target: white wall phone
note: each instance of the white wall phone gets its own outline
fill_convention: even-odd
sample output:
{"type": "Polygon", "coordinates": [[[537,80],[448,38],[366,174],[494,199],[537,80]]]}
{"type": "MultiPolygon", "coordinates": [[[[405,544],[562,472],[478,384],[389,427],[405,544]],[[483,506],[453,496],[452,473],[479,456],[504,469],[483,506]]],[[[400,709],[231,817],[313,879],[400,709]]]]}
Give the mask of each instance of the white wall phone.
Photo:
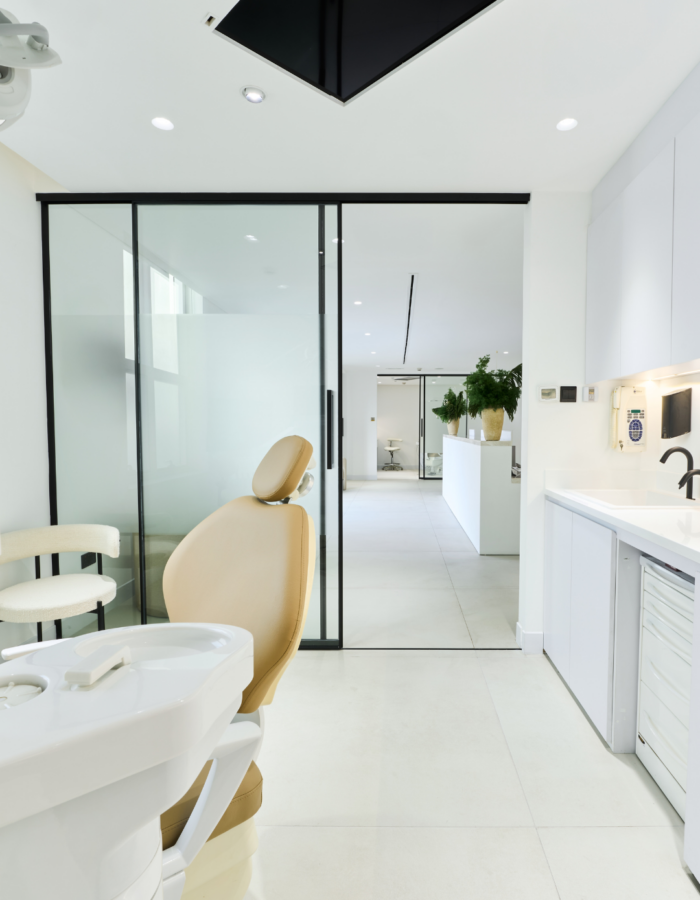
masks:
{"type": "Polygon", "coordinates": [[[642,387],[629,387],[621,386],[612,392],[612,417],[611,422],[612,448],[623,452],[640,452],[646,450],[646,390],[642,387]]]}

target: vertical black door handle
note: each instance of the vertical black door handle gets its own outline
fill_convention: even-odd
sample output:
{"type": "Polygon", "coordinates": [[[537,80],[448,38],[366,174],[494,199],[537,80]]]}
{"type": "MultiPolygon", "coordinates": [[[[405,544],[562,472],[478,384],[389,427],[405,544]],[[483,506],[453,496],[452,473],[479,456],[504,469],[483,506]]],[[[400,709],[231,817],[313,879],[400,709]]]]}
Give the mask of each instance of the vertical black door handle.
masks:
{"type": "Polygon", "coordinates": [[[326,405],[326,459],[327,469],[333,469],[333,429],[334,413],[333,390],[327,390],[326,405]]]}

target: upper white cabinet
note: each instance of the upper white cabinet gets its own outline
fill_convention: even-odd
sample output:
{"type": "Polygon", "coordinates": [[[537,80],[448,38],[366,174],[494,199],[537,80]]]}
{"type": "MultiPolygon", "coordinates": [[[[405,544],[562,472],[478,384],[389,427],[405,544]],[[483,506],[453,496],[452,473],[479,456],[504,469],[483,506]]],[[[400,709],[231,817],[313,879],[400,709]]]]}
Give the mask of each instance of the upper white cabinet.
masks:
{"type": "Polygon", "coordinates": [[[671,363],[671,329],[673,261],[674,148],[673,141],[634,179],[623,192],[590,226],[588,252],[586,377],[589,382],[616,378],[667,365],[671,363]]]}
{"type": "Polygon", "coordinates": [[[669,365],[671,361],[671,320],[673,257],[673,217],[674,147],[672,142],[656,158],[622,193],[623,242],[621,284],[621,376],[669,365]]]}
{"type": "Polygon", "coordinates": [[[700,116],[698,116],[676,137],[673,275],[672,364],[686,362],[700,357],[700,116]]]}
{"type": "Polygon", "coordinates": [[[590,383],[617,377],[621,370],[621,309],[623,210],[622,200],[619,196],[598,217],[590,226],[588,236],[587,274],[586,335],[586,378],[590,383]]]}

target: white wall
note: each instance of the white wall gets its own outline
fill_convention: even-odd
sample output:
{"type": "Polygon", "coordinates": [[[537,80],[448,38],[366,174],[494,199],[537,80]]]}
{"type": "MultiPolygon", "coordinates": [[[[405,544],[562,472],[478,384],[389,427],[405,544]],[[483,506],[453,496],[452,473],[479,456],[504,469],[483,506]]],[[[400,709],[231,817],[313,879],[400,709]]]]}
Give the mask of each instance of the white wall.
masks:
{"type": "MultiPolygon", "coordinates": [[[[60,186],[0,143],[0,423],[0,532],[49,524],[48,473],[40,210],[34,195],[36,191],[61,191],[60,186]]],[[[0,588],[34,577],[34,560],[29,560],[0,566],[0,588]]],[[[0,648],[29,638],[32,627],[2,623],[0,627],[0,648]]],[[[44,574],[50,574],[49,561],[44,559],[44,574]]]]}
{"type": "Polygon", "coordinates": [[[419,393],[418,383],[377,385],[377,469],[390,461],[390,454],[384,450],[389,438],[402,438],[402,443],[395,445],[401,448],[395,459],[405,469],[417,470],[419,457],[418,449],[419,431],[419,393]]]}
{"type": "Polygon", "coordinates": [[[582,384],[584,379],[585,332],[586,239],[590,205],[590,195],[533,193],[526,215],[525,226],[523,341],[522,449],[521,542],[519,620],[523,649],[530,652],[542,652],[543,615],[544,491],[546,470],[573,467],[575,457],[586,457],[581,452],[588,440],[585,431],[580,437],[581,425],[589,408],[584,404],[540,404],[536,402],[537,386],[551,381],[557,384],[582,384]]]}
{"type": "Polygon", "coordinates": [[[364,367],[345,367],[343,374],[343,408],[344,424],[343,455],[347,461],[347,479],[352,480],[377,480],[377,456],[376,452],[377,440],[377,389],[376,368],[372,369],[364,367]]]}

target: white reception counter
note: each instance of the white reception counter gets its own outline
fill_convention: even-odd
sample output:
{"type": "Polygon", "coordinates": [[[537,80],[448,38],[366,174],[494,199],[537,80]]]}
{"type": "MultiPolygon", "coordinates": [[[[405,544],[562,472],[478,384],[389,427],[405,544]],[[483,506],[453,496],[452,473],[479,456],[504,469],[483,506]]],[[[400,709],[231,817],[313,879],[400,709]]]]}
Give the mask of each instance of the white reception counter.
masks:
{"type": "Polygon", "coordinates": [[[490,442],[445,435],[443,439],[443,497],[480,555],[519,555],[520,513],[520,480],[511,476],[512,442],[490,442]]]}

